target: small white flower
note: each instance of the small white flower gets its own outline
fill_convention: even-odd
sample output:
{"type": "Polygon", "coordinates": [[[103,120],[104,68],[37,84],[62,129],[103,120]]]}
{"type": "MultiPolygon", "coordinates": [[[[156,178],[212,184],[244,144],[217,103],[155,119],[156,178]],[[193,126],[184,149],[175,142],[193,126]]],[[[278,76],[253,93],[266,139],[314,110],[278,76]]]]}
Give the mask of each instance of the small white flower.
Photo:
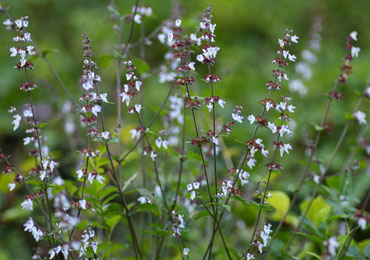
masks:
{"type": "Polygon", "coordinates": [[[256,121],[256,119],[254,115],[249,115],[247,119],[251,122],[249,123],[252,124],[256,121]]]}
{"type": "Polygon", "coordinates": [[[142,23],[141,18],[142,18],[141,14],[135,14],[134,19],[135,23],[140,24],[142,23]]]}
{"type": "Polygon", "coordinates": [[[250,176],[250,174],[248,172],[241,170],[241,173],[239,174],[239,178],[241,182],[241,184],[243,187],[245,183],[246,184],[249,183],[248,179],[250,176]]]}
{"type": "Polygon", "coordinates": [[[101,106],[99,105],[94,105],[92,108],[92,113],[96,116],[98,116],[98,112],[99,114],[102,110],[101,111],[101,106]]]}
{"type": "Polygon", "coordinates": [[[193,190],[193,186],[190,182],[190,184],[187,184],[187,188],[189,192],[190,191],[193,190]]]}
{"type": "Polygon", "coordinates": [[[184,248],[183,253],[184,256],[187,256],[189,253],[190,249],[188,248],[184,248]]]}
{"type": "Polygon", "coordinates": [[[196,57],[199,62],[203,62],[204,60],[204,56],[200,54],[198,55],[196,56],[198,57],[196,57]]]}
{"type": "Polygon", "coordinates": [[[14,116],[13,114],[14,121],[13,119],[12,123],[14,127],[13,126],[13,131],[17,130],[20,124],[21,120],[22,119],[20,115],[16,114],[14,116]]]}
{"type": "Polygon", "coordinates": [[[23,112],[23,116],[27,118],[33,117],[33,114],[31,108],[27,108],[29,109],[25,109],[23,112]]]}
{"type": "Polygon", "coordinates": [[[285,50],[283,50],[283,57],[286,59],[288,57],[289,53],[289,51],[285,50]]]}
{"type": "Polygon", "coordinates": [[[106,140],[108,140],[110,138],[109,135],[110,133],[107,131],[101,133],[101,137],[106,140]]]}
{"type": "Polygon", "coordinates": [[[284,134],[293,134],[293,133],[288,127],[288,125],[282,125],[279,131],[280,136],[283,137],[284,134]]]}
{"type": "Polygon", "coordinates": [[[218,141],[216,137],[214,136],[212,136],[212,142],[217,146],[218,145],[218,141]]]}
{"type": "Polygon", "coordinates": [[[289,154],[289,150],[292,150],[292,146],[289,144],[285,144],[281,146],[280,149],[280,156],[282,157],[284,153],[284,152],[288,154],[289,154]]]}
{"type": "Polygon", "coordinates": [[[297,61],[296,60],[296,56],[294,55],[289,54],[288,57],[289,60],[293,62],[297,61]]]}
{"type": "Polygon", "coordinates": [[[353,58],[357,58],[360,51],[360,48],[358,47],[353,46],[351,49],[351,55],[353,58]]]}
{"type": "Polygon", "coordinates": [[[199,189],[200,185],[200,183],[198,182],[194,182],[193,185],[194,189],[199,189]]]}
{"type": "Polygon", "coordinates": [[[253,255],[249,253],[247,253],[247,260],[251,260],[255,259],[254,255],[253,255]]]}
{"type": "Polygon", "coordinates": [[[151,156],[152,161],[155,161],[155,159],[157,155],[154,151],[151,151],[150,158],[151,156]]]}
{"type": "Polygon", "coordinates": [[[353,114],[353,115],[360,125],[364,124],[365,126],[367,123],[366,119],[366,115],[365,113],[361,111],[357,111],[357,112],[353,114]]]}
{"type": "Polygon", "coordinates": [[[136,81],[135,83],[135,87],[137,91],[140,91],[140,88],[142,84],[142,81],[136,81]]]}
{"type": "Polygon", "coordinates": [[[107,99],[107,93],[102,93],[104,94],[100,94],[100,98],[101,98],[103,102],[108,103],[109,103],[107,99]]]}
{"type": "Polygon", "coordinates": [[[291,36],[291,41],[295,43],[299,43],[298,42],[299,37],[295,35],[291,36]]]}
{"type": "Polygon", "coordinates": [[[256,160],[252,158],[250,158],[247,163],[248,167],[251,169],[255,166],[256,160]]]}
{"type": "Polygon", "coordinates": [[[168,39],[168,43],[171,44],[173,40],[173,33],[170,33],[167,35],[168,39]]]}
{"type": "Polygon", "coordinates": [[[271,133],[276,133],[277,132],[277,128],[274,123],[268,122],[268,128],[273,132],[271,133]]]}
{"type": "Polygon", "coordinates": [[[160,148],[161,148],[162,144],[163,141],[161,137],[158,137],[155,141],[157,147],[160,148]]]}
{"type": "Polygon", "coordinates": [[[196,193],[193,189],[191,192],[190,190],[190,196],[191,200],[194,200],[196,197],[196,193]]]}
{"type": "Polygon", "coordinates": [[[77,172],[77,178],[79,179],[83,177],[84,175],[83,171],[81,170],[83,169],[78,169],[80,170],[77,170],[76,174],[77,172]]]}
{"type": "Polygon", "coordinates": [[[194,67],[195,63],[196,62],[190,62],[188,65],[191,70],[195,71],[195,65],[194,67]]]}
{"type": "Polygon", "coordinates": [[[97,175],[96,180],[101,184],[103,184],[103,182],[105,179],[103,176],[99,175],[97,175]]]}
{"type": "Polygon", "coordinates": [[[357,41],[357,37],[358,33],[357,31],[354,31],[350,33],[350,37],[354,40],[357,41]]]}
{"type": "Polygon", "coordinates": [[[220,99],[219,98],[218,103],[221,108],[224,108],[224,104],[226,103],[224,100],[220,99]]]}
{"type": "Polygon", "coordinates": [[[79,200],[79,202],[80,208],[86,210],[86,201],[84,198],[83,200],[79,200]]]}
{"type": "Polygon", "coordinates": [[[295,106],[291,105],[290,104],[287,108],[287,109],[290,113],[294,113],[295,106]]]}
{"type": "Polygon", "coordinates": [[[178,18],[175,22],[175,26],[178,27],[182,26],[181,25],[181,22],[183,22],[179,19],[178,18]]]}
{"type": "Polygon", "coordinates": [[[140,113],[142,107],[141,104],[136,104],[135,107],[136,112],[139,113],[140,113]]]}
{"type": "Polygon", "coordinates": [[[132,137],[132,139],[139,139],[140,135],[141,135],[140,131],[135,130],[137,129],[133,129],[128,132],[131,133],[132,137]]]}
{"type": "Polygon", "coordinates": [[[21,203],[21,207],[26,210],[28,211],[32,211],[33,209],[33,201],[31,199],[27,199],[21,203]]]}
{"type": "Polygon", "coordinates": [[[336,254],[336,250],[339,246],[340,245],[337,240],[336,237],[330,237],[328,241],[328,249],[329,253],[331,256],[335,256],[336,254]]]}
{"type": "Polygon", "coordinates": [[[360,230],[364,230],[366,229],[366,225],[367,223],[365,218],[359,218],[357,221],[358,226],[362,229],[360,230]]]}
{"type": "Polygon", "coordinates": [[[8,187],[10,191],[14,190],[14,189],[16,186],[16,184],[14,183],[10,183],[9,182],[8,187]]]}

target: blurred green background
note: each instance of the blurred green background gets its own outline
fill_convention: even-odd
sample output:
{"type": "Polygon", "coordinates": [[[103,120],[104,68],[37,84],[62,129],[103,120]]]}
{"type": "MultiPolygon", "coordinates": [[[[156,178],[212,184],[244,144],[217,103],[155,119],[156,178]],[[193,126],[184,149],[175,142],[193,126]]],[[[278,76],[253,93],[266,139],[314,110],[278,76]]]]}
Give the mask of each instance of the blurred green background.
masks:
{"type": "MultiPolygon", "coordinates": [[[[299,162],[303,159],[305,149],[303,135],[312,132],[311,122],[320,123],[327,99],[325,95],[331,88],[339,74],[339,69],[343,61],[345,38],[350,32],[357,30],[359,40],[357,44],[361,49],[359,57],[353,61],[354,70],[346,85],[339,87],[344,96],[343,102],[333,104],[329,119],[335,130],[331,135],[324,135],[319,154],[323,160],[327,160],[345,122],[344,113],[352,111],[358,97],[358,91],[362,90],[370,73],[370,18],[370,1],[366,0],[314,0],[310,1],[290,0],[206,0],[179,0],[185,32],[190,34],[197,25],[202,12],[210,3],[214,4],[214,21],[217,25],[216,30],[216,44],[221,47],[214,70],[221,76],[222,80],[217,87],[216,93],[228,103],[220,115],[228,118],[234,105],[244,106],[244,116],[259,112],[261,108],[257,101],[263,99],[266,95],[265,83],[271,79],[272,61],[278,46],[277,39],[283,36],[286,28],[292,29],[300,37],[299,44],[293,46],[292,51],[300,60],[300,52],[308,46],[310,39],[309,34],[315,17],[322,17],[321,48],[317,53],[318,61],[312,66],[313,78],[305,82],[308,88],[308,94],[303,97],[288,92],[286,82],[281,94],[293,97],[293,103],[297,108],[293,117],[296,122],[295,134],[291,141],[295,150],[290,156],[286,156],[281,163],[285,167],[284,176],[279,176],[277,181],[272,183],[272,189],[286,188],[296,183],[303,167],[299,162]]],[[[42,50],[49,50],[48,58],[55,67],[69,91],[77,98],[81,92],[79,81],[82,64],[81,35],[86,32],[92,40],[93,49],[99,62],[99,57],[107,54],[111,55],[118,41],[107,7],[110,1],[100,0],[9,0],[2,2],[14,17],[29,15],[29,31],[42,50]]],[[[0,136],[0,146],[4,151],[14,154],[14,159],[19,165],[22,160],[24,151],[22,141],[23,131],[12,132],[11,116],[7,111],[11,105],[21,108],[27,101],[27,95],[18,90],[18,86],[23,80],[24,75],[14,70],[15,59],[9,57],[9,49],[13,44],[11,40],[14,34],[1,27],[0,32],[0,136]]],[[[58,114],[67,98],[43,60],[37,58],[31,77],[40,87],[34,93],[36,103],[44,120],[49,122],[47,133],[51,149],[60,150],[60,159],[66,166],[60,170],[68,169],[69,155],[62,152],[67,150],[58,114]]],[[[2,178],[0,194],[0,259],[29,259],[34,242],[23,232],[22,224],[25,218],[7,211],[22,200],[22,193],[7,193],[7,181],[2,178]]],[[[143,19],[146,35],[158,27],[162,21],[170,16],[172,1],[162,0],[146,0],[144,4],[153,7],[153,16],[143,19]]],[[[165,95],[168,87],[157,84],[157,78],[155,74],[147,80],[145,98],[148,110],[145,114],[145,122],[148,122],[165,95]]],[[[114,99],[115,87],[116,63],[112,62],[98,71],[103,80],[100,88],[109,93],[110,100],[114,99]]],[[[152,45],[147,47],[145,61],[154,68],[163,61],[163,56],[167,50],[155,38],[152,45]]],[[[352,127],[349,136],[335,162],[332,171],[339,169],[349,152],[358,132],[359,127],[352,127]]],[[[236,126],[233,138],[225,142],[235,147],[234,139],[246,141],[253,129],[244,126],[236,126]]],[[[121,13],[129,13],[134,4],[134,0],[117,0],[116,4],[120,7],[121,13]]],[[[367,187],[359,176],[354,192],[361,197],[367,187]]],[[[110,128],[114,127],[113,107],[108,109],[108,121],[110,128]]],[[[295,78],[294,66],[288,66],[288,78],[295,78]]],[[[135,26],[133,43],[140,37],[139,26],[135,26]]],[[[232,152],[237,156],[242,149],[239,144],[232,152]]],[[[208,88],[200,82],[200,92],[205,93],[208,88]]],[[[255,174],[252,179],[260,180],[262,175],[255,174]]],[[[307,192],[302,193],[303,198],[312,187],[307,187],[307,192]]],[[[125,38],[128,34],[128,26],[125,26],[125,38]]],[[[205,72],[203,67],[199,72],[203,76],[205,72]]],[[[135,48],[133,54],[138,54],[139,50],[135,48]]],[[[1,21],[5,20],[5,15],[1,15],[1,21]]],[[[362,110],[369,109],[368,103],[362,110]]],[[[63,173],[67,176],[72,173],[63,173]]]]}

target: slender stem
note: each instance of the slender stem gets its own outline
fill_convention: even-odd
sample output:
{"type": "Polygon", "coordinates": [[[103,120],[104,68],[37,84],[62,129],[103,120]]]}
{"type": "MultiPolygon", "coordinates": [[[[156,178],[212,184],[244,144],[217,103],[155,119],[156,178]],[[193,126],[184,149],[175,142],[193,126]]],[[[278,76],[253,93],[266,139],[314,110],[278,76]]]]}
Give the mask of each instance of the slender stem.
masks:
{"type": "MultiPolygon", "coordinates": [[[[347,134],[348,129],[351,122],[350,120],[347,120],[346,124],[343,130],[342,131],[341,135],[337,142],[337,143],[325,168],[321,176],[320,177],[319,181],[314,190],[309,203],[304,212],[299,223],[295,229],[299,230],[304,221],[305,218],[318,192],[319,188],[324,180],[326,174],[330,168],[334,160],[337,153],[338,153],[339,149],[343,142],[346,134],[347,134]]],[[[286,251],[289,251],[290,247],[296,236],[296,234],[293,234],[286,248],[286,251]]],[[[360,106],[364,98],[363,94],[359,100],[355,107],[354,112],[356,112],[360,106]]]]}

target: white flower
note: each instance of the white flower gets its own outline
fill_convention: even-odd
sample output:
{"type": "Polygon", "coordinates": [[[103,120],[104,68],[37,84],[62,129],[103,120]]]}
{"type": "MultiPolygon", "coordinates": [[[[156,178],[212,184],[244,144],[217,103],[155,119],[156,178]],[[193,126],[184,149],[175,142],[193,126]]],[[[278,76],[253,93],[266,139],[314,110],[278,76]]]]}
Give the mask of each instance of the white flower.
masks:
{"type": "Polygon", "coordinates": [[[142,23],[141,18],[142,18],[141,14],[135,14],[134,19],[135,23],[140,24],[142,23]]]}
{"type": "Polygon", "coordinates": [[[135,107],[136,112],[139,113],[140,113],[142,107],[141,104],[136,104],[135,107]]]}
{"type": "Polygon", "coordinates": [[[196,57],[199,62],[203,62],[204,60],[204,56],[200,54],[198,55],[196,56],[198,57],[196,57]]]}
{"type": "Polygon", "coordinates": [[[193,189],[191,192],[190,190],[190,196],[191,200],[194,200],[196,197],[196,193],[193,189]]]}
{"type": "Polygon", "coordinates": [[[175,22],[175,26],[178,27],[182,26],[181,25],[181,22],[183,22],[179,19],[178,18],[175,22]]]}
{"type": "Polygon", "coordinates": [[[166,36],[168,36],[168,43],[170,43],[171,44],[173,40],[173,35],[174,34],[170,33],[166,36]]]}
{"type": "Polygon", "coordinates": [[[108,140],[110,138],[109,135],[110,133],[107,131],[101,133],[101,137],[106,140],[108,140]]]}
{"type": "Polygon", "coordinates": [[[224,100],[220,99],[219,98],[218,103],[221,108],[224,108],[224,104],[226,103],[224,100]]]}
{"type": "Polygon", "coordinates": [[[265,106],[267,111],[269,111],[273,106],[274,105],[270,102],[266,102],[265,106]]]}
{"type": "Polygon", "coordinates": [[[285,42],[281,39],[279,39],[278,42],[281,48],[283,48],[285,44],[285,42]]]}
{"type": "Polygon", "coordinates": [[[282,138],[284,134],[293,134],[293,133],[288,127],[288,125],[282,125],[279,131],[279,134],[282,138]]]}
{"type": "Polygon", "coordinates": [[[277,132],[277,128],[274,123],[272,123],[268,122],[268,128],[273,132],[271,133],[276,133],[277,132]]]}
{"type": "Polygon", "coordinates": [[[96,116],[98,116],[98,112],[99,114],[102,110],[101,111],[101,106],[99,105],[94,105],[92,108],[92,113],[96,116]]]}
{"type": "Polygon", "coordinates": [[[358,32],[356,31],[354,31],[350,33],[350,37],[354,40],[357,41],[357,36],[358,32]]]}
{"type": "Polygon", "coordinates": [[[193,185],[194,189],[199,189],[200,185],[200,183],[198,182],[194,182],[193,185]]]}
{"type": "Polygon", "coordinates": [[[99,175],[98,176],[97,174],[96,179],[100,184],[103,184],[103,182],[105,179],[103,176],[99,175]]]}
{"type": "Polygon", "coordinates": [[[142,82],[140,81],[136,81],[135,83],[135,87],[137,91],[140,91],[140,86],[141,88],[142,82]]]}
{"type": "Polygon", "coordinates": [[[337,240],[336,237],[330,237],[328,241],[328,249],[329,253],[331,256],[335,256],[336,254],[336,250],[339,246],[340,245],[337,240]]]}
{"type": "Polygon", "coordinates": [[[33,201],[31,199],[27,199],[21,203],[21,207],[26,210],[28,211],[32,211],[33,209],[33,201]]]}
{"type": "Polygon", "coordinates": [[[33,117],[33,114],[31,108],[27,108],[29,109],[25,109],[23,112],[23,116],[27,118],[32,117],[33,117]]]}
{"type": "Polygon", "coordinates": [[[191,184],[187,184],[187,188],[189,192],[190,191],[193,189],[193,185],[190,183],[191,184]]]}
{"type": "Polygon", "coordinates": [[[365,218],[359,218],[357,221],[358,226],[363,230],[367,229],[366,228],[366,225],[367,223],[365,218]]]}
{"type": "Polygon", "coordinates": [[[190,249],[188,248],[184,248],[183,253],[184,256],[187,256],[189,253],[190,249]]]}
{"type": "Polygon", "coordinates": [[[100,98],[101,98],[103,102],[108,103],[109,103],[107,99],[107,93],[102,93],[104,94],[100,94],[100,98]]]}
{"type": "Polygon", "coordinates": [[[79,200],[80,208],[86,210],[86,201],[84,198],[83,200],[79,200]]]}
{"type": "Polygon", "coordinates": [[[195,63],[196,62],[190,62],[188,65],[188,66],[191,70],[195,71],[195,65],[194,67],[195,63]]]}
{"type": "Polygon", "coordinates": [[[255,166],[256,160],[252,158],[248,160],[247,164],[250,169],[251,169],[255,166]]]}
{"type": "Polygon", "coordinates": [[[151,151],[150,158],[151,156],[152,161],[155,161],[155,159],[157,155],[154,151],[151,151]]]}
{"type": "Polygon", "coordinates": [[[294,113],[295,106],[291,105],[290,104],[287,108],[287,109],[290,113],[294,113]]]}
{"type": "Polygon", "coordinates": [[[251,260],[255,259],[254,255],[253,255],[249,253],[247,253],[247,260],[251,260]]]}
{"type": "Polygon", "coordinates": [[[299,37],[295,35],[291,36],[291,41],[295,43],[299,43],[298,42],[299,37]]]}
{"type": "Polygon", "coordinates": [[[155,141],[157,147],[160,148],[161,148],[162,144],[163,141],[161,137],[158,137],[155,141]]]}
{"type": "Polygon", "coordinates": [[[13,126],[14,124],[13,131],[17,130],[20,124],[21,118],[21,116],[17,114],[16,114],[14,115],[13,116],[14,120],[12,122],[13,126]]]}
{"type": "Polygon", "coordinates": [[[292,150],[292,146],[289,144],[285,144],[281,146],[280,147],[280,156],[282,157],[284,153],[284,152],[288,154],[289,154],[289,150],[292,150]]]}
{"type": "Polygon", "coordinates": [[[293,62],[297,61],[296,60],[296,56],[294,55],[289,54],[288,57],[289,60],[293,62]]]}
{"type": "Polygon", "coordinates": [[[26,231],[31,232],[35,240],[38,241],[42,238],[44,234],[43,234],[42,230],[38,229],[37,226],[35,226],[33,219],[30,217],[27,222],[23,225],[24,227],[24,231],[26,231]]]}
{"type": "Polygon", "coordinates": [[[286,59],[288,57],[289,53],[289,51],[285,50],[283,50],[283,57],[286,59]]]}
{"type": "Polygon", "coordinates": [[[98,242],[96,241],[92,241],[91,244],[91,248],[92,248],[94,253],[96,253],[98,245],[98,242]]]}
{"type": "Polygon", "coordinates": [[[256,121],[256,119],[254,115],[249,115],[247,119],[251,122],[249,123],[252,124],[256,121]]]}
{"type": "Polygon", "coordinates": [[[139,138],[141,134],[141,132],[136,130],[137,129],[133,129],[128,132],[132,134],[132,139],[139,139],[139,138]]]}
{"type": "Polygon", "coordinates": [[[80,169],[76,171],[77,175],[78,180],[79,179],[83,177],[84,175],[84,174],[82,170],[83,169],[80,169]]]}
{"type": "Polygon", "coordinates": [[[360,125],[361,124],[365,124],[363,125],[367,124],[366,118],[366,114],[365,113],[361,111],[357,111],[357,112],[353,114],[353,115],[360,125]]]}
{"type": "Polygon", "coordinates": [[[233,113],[232,112],[232,116],[233,120],[238,121],[236,122],[242,123],[242,121],[244,117],[239,114],[233,113]]]}
{"type": "Polygon", "coordinates": [[[14,189],[16,186],[16,184],[14,183],[10,183],[9,182],[8,187],[10,191],[14,190],[14,189]]]}
{"type": "Polygon", "coordinates": [[[10,50],[11,54],[10,55],[11,57],[15,57],[18,53],[17,48],[13,47],[11,47],[10,50]]]}
{"type": "Polygon", "coordinates": [[[353,46],[351,49],[351,55],[353,58],[357,58],[360,51],[360,48],[358,47],[353,46]]]}
{"type": "Polygon", "coordinates": [[[122,97],[122,103],[126,102],[126,106],[129,106],[130,100],[130,96],[129,96],[125,93],[124,92],[119,95],[122,97]]]}
{"type": "Polygon", "coordinates": [[[212,142],[217,146],[218,145],[218,141],[216,137],[214,136],[212,136],[212,142]]]}
{"type": "Polygon", "coordinates": [[[248,179],[250,176],[250,174],[248,172],[241,170],[241,173],[239,174],[239,178],[241,182],[241,184],[243,187],[245,183],[246,184],[249,182],[248,179]]]}

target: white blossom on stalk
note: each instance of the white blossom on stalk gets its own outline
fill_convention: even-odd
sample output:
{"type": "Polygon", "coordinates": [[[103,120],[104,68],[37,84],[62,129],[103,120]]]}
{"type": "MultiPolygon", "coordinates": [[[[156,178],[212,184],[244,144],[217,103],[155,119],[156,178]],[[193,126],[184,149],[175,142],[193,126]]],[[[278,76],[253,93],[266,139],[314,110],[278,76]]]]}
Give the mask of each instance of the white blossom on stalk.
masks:
{"type": "Polygon", "coordinates": [[[139,139],[139,138],[141,134],[141,132],[136,130],[137,129],[133,129],[128,132],[131,133],[132,137],[132,139],[139,139]]]}
{"type": "Polygon", "coordinates": [[[142,196],[137,199],[140,203],[141,204],[152,204],[152,202],[148,197],[142,196]]]}
{"type": "MultiPolygon", "coordinates": [[[[248,172],[241,170],[240,169],[239,178],[241,182],[241,185],[244,186],[244,184],[250,183],[249,182],[248,177],[249,179],[250,175],[248,172]]],[[[237,172],[238,174],[238,171],[237,172]]]]}
{"type": "Polygon", "coordinates": [[[31,232],[35,240],[38,242],[44,235],[43,231],[36,226],[32,218],[33,217],[30,217],[27,222],[23,225],[24,227],[24,231],[29,232],[31,232]]]}
{"type": "Polygon", "coordinates": [[[232,116],[233,120],[238,121],[236,122],[242,123],[242,121],[244,117],[239,114],[233,113],[232,116]]]}
{"type": "Polygon", "coordinates": [[[358,226],[362,229],[360,230],[365,230],[366,228],[366,226],[367,222],[365,218],[362,217],[358,219],[357,222],[358,226]]]}
{"type": "Polygon", "coordinates": [[[9,182],[8,187],[10,191],[14,190],[14,189],[16,186],[16,184],[14,183],[10,183],[9,182]]]}
{"type": "Polygon", "coordinates": [[[109,140],[110,136],[109,138],[110,133],[107,131],[105,131],[100,134],[101,138],[103,138],[105,140],[109,140]]]}
{"type": "Polygon", "coordinates": [[[20,124],[21,120],[22,119],[20,115],[16,114],[14,116],[13,114],[14,121],[13,119],[12,123],[14,127],[13,126],[13,131],[17,130],[20,124]]]}
{"type": "Polygon", "coordinates": [[[86,210],[86,201],[84,198],[83,200],[79,200],[79,202],[80,208],[86,210]]]}
{"type": "Polygon", "coordinates": [[[255,259],[254,255],[253,255],[249,253],[247,253],[247,260],[251,260],[255,259]]]}
{"type": "Polygon", "coordinates": [[[248,167],[251,169],[255,166],[256,160],[252,158],[250,158],[247,162],[248,167]]]}
{"type": "Polygon", "coordinates": [[[353,46],[351,49],[351,55],[353,58],[357,58],[360,51],[360,48],[358,47],[353,46]]]}
{"type": "Polygon", "coordinates": [[[268,122],[268,128],[273,132],[271,133],[276,133],[277,132],[277,128],[275,124],[270,122],[268,122]]]}
{"type": "Polygon", "coordinates": [[[280,146],[280,156],[282,157],[284,153],[284,152],[288,154],[289,154],[289,150],[292,150],[292,146],[289,144],[284,144],[280,146]]]}
{"type": "Polygon", "coordinates": [[[365,126],[367,123],[366,119],[366,115],[365,113],[361,111],[358,111],[353,114],[353,115],[360,125],[364,124],[365,126]]]}
{"type": "Polygon", "coordinates": [[[249,123],[252,124],[256,121],[256,119],[254,115],[249,115],[247,119],[251,122],[249,123]]]}
{"type": "Polygon", "coordinates": [[[184,248],[183,253],[184,256],[188,256],[190,249],[188,248],[184,248]]]}
{"type": "Polygon", "coordinates": [[[154,160],[155,162],[155,160],[157,156],[157,154],[153,151],[152,150],[150,156],[153,162],[154,160]]]}
{"type": "Polygon", "coordinates": [[[28,198],[29,199],[27,199],[21,203],[21,207],[26,210],[29,211],[33,211],[33,202],[32,200],[28,198]]]}

